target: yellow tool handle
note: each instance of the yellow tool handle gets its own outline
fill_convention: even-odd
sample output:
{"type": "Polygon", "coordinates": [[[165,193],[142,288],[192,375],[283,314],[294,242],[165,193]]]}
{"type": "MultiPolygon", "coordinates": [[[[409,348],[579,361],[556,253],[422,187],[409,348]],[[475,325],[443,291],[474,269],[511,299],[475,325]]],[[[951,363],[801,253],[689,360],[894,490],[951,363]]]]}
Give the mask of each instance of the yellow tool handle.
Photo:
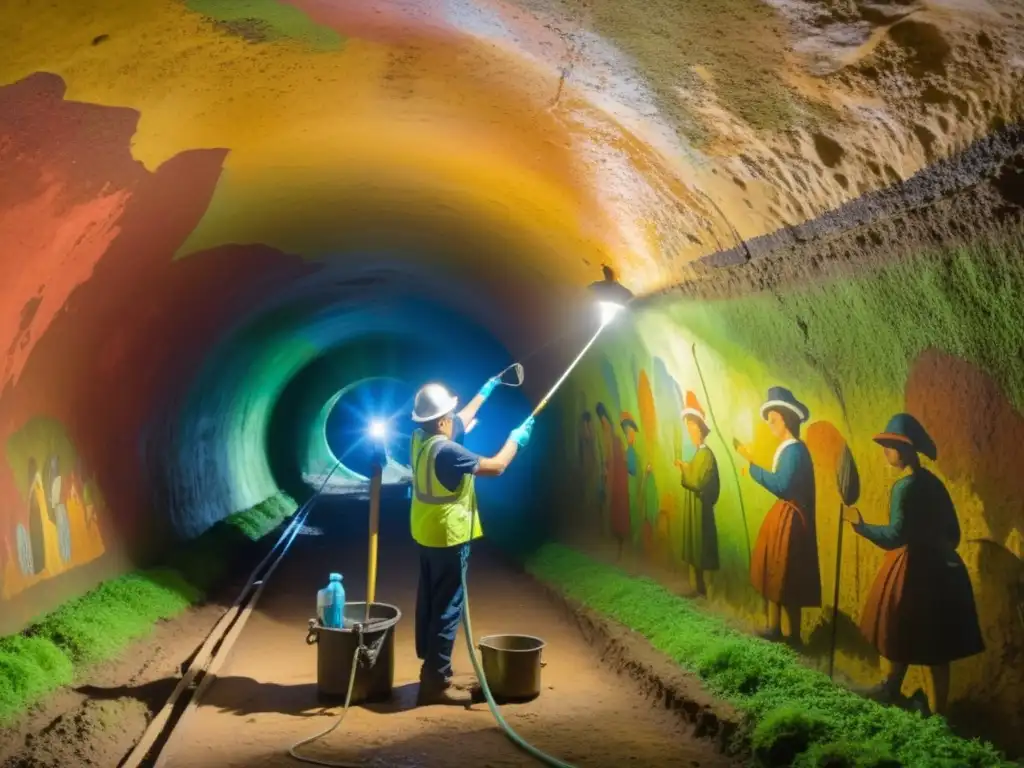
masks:
{"type": "Polygon", "coordinates": [[[531,418],[536,417],[548,404],[550,400],[585,355],[590,348],[596,341],[606,326],[606,323],[602,323],[595,334],[591,338],[561,376],[533,410],[531,414],[531,418]]]}
{"type": "Polygon", "coordinates": [[[382,481],[382,470],[381,466],[375,466],[371,477],[370,496],[369,541],[367,591],[365,622],[369,624],[370,616],[370,609],[375,600],[377,568],[377,557],[379,530],[380,504],[382,481]]]}

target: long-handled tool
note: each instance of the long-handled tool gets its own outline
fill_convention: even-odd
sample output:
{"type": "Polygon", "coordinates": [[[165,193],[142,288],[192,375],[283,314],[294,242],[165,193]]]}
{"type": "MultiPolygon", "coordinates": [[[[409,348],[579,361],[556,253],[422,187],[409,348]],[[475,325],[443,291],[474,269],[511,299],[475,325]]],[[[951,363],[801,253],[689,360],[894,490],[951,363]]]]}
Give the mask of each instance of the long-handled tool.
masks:
{"type": "MultiPolygon", "coordinates": [[[[499,725],[512,742],[543,763],[554,768],[575,768],[571,765],[541,751],[520,737],[502,716],[488,685],[475,648],[470,615],[467,577],[469,557],[462,560],[461,579],[465,600],[465,606],[462,618],[470,659],[490,711],[499,725]]],[[[321,760],[300,755],[297,750],[301,747],[323,738],[338,728],[344,719],[350,706],[358,663],[359,648],[353,655],[348,689],[342,712],[328,728],[295,744],[289,751],[290,756],[302,762],[336,768],[360,768],[359,764],[340,761],[321,760]]],[[[533,419],[547,406],[550,400],[624,305],[608,301],[602,303],[602,320],[599,328],[544,397],[534,409],[529,418],[533,419]]],[[[371,483],[371,503],[370,558],[367,604],[368,608],[374,597],[376,570],[377,525],[379,521],[379,483],[377,495],[378,505],[375,513],[373,502],[373,483],[371,483]]],[[[517,386],[523,382],[523,365],[518,362],[511,365],[499,374],[499,382],[511,386],[517,386]]],[[[475,514],[471,519],[469,547],[475,535],[475,514]]],[[[374,480],[380,476],[375,469],[374,480]]]]}
{"type": "Polygon", "coordinates": [[[597,340],[609,323],[603,321],[602,324],[576,357],[570,364],[559,379],[555,383],[548,392],[538,403],[531,413],[530,417],[534,418],[547,406],[552,398],[574,369],[597,340]]]}
{"type": "MultiPolygon", "coordinates": [[[[556,768],[573,768],[572,765],[541,751],[521,737],[503,717],[491,692],[476,651],[469,606],[469,594],[467,577],[469,557],[463,561],[461,576],[462,586],[466,599],[463,615],[463,623],[468,653],[483,694],[489,709],[499,726],[513,743],[544,764],[556,768]]],[[[545,408],[561,386],[606,328],[617,311],[603,308],[601,325],[560,377],[533,410],[529,418],[533,419],[545,408]]],[[[470,543],[475,535],[475,516],[471,520],[470,543]]]]}
{"type": "Polygon", "coordinates": [[[521,386],[524,380],[524,368],[521,362],[514,362],[497,375],[498,383],[503,386],[513,387],[517,387],[521,386]]]}
{"type": "Polygon", "coordinates": [[[843,535],[845,524],[843,513],[846,507],[853,506],[859,498],[860,488],[859,474],[849,446],[844,443],[836,470],[837,485],[840,497],[835,574],[833,596],[833,614],[829,656],[829,677],[833,677],[836,650],[839,614],[839,599],[843,545],[843,535]]]}
{"type": "MultiPolygon", "coordinates": [[[[748,554],[748,568],[752,558],[752,549],[750,539],[750,533],[744,506],[742,488],[739,472],[731,451],[726,450],[726,455],[730,463],[737,486],[738,498],[748,554]]],[[[707,411],[716,432],[724,439],[724,435],[721,431],[716,420],[709,392],[698,360],[696,342],[691,347],[692,355],[707,405],[707,411]]]]}
{"type": "Polygon", "coordinates": [[[381,462],[374,462],[370,486],[369,513],[369,541],[367,587],[367,594],[364,620],[368,624],[370,620],[371,608],[375,600],[379,530],[380,508],[383,466],[381,462]]]}

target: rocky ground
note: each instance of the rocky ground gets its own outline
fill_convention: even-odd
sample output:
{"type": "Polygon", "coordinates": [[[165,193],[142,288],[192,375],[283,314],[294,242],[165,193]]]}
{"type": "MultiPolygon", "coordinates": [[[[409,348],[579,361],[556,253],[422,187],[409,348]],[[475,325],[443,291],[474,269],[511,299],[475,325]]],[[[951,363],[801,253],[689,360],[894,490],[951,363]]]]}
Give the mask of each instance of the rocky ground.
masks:
{"type": "MultiPolygon", "coordinates": [[[[513,727],[544,750],[582,766],[617,766],[627,762],[713,767],[739,765],[742,757],[730,755],[739,718],[640,638],[555,595],[497,559],[480,552],[472,578],[476,635],[505,631],[532,632],[546,640],[543,696],[528,704],[506,706],[505,713],[513,727]]],[[[316,585],[329,570],[342,566],[350,592],[360,592],[365,558],[362,516],[344,516],[331,506],[309,522],[216,681],[206,693],[198,716],[187,721],[165,752],[170,765],[287,765],[286,746],[328,725],[339,710],[317,700],[315,651],[303,643],[305,622],[316,585]]],[[[69,765],[107,767],[119,764],[174,687],[182,665],[196,649],[244,581],[244,573],[222,588],[214,600],[156,628],[152,636],[128,649],[119,660],[95,667],[75,688],[57,692],[14,727],[0,732],[1,768],[56,768],[69,765]]],[[[504,740],[483,704],[471,709],[413,708],[418,665],[412,645],[416,575],[414,553],[396,522],[381,540],[387,550],[377,594],[404,610],[396,639],[396,688],[394,700],[386,707],[353,710],[342,731],[307,750],[315,756],[337,759],[359,754],[359,759],[418,767],[450,765],[452,754],[478,765],[533,765],[532,760],[504,740]]],[[[461,672],[471,669],[460,635],[455,661],[461,672]]]]}
{"type": "MultiPolygon", "coordinates": [[[[133,644],[116,659],[93,667],[75,686],[58,691],[37,705],[16,724],[0,730],[0,767],[5,768],[56,768],[67,766],[110,768],[120,763],[144,732],[152,716],[161,708],[175,686],[182,666],[194,653],[245,582],[248,572],[235,574],[213,594],[208,602],[197,606],[175,619],[158,624],[150,636],[133,644]],[[113,692],[101,698],[93,696],[94,689],[113,692]]],[[[239,570],[248,571],[258,559],[255,555],[246,557],[239,570]]]]}

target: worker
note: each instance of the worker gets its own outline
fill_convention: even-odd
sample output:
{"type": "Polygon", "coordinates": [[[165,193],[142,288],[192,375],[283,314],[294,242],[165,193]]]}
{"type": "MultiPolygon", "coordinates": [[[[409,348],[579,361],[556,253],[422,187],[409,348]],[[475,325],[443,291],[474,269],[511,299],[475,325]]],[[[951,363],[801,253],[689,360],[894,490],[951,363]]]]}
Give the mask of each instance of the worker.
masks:
{"type": "Polygon", "coordinates": [[[500,451],[492,457],[481,457],[464,448],[460,442],[468,424],[471,430],[477,412],[500,382],[497,376],[487,381],[474,398],[457,412],[458,399],[439,383],[426,383],[415,396],[412,419],[419,425],[412,437],[413,496],[410,519],[412,535],[419,548],[420,572],[415,623],[417,656],[422,662],[418,704],[471,704],[475,693],[476,683],[461,686],[453,684],[452,653],[465,602],[461,576],[469,554],[470,540],[482,536],[475,489],[475,477],[501,475],[521,448],[529,442],[534,421],[532,416],[513,431],[500,451]]]}

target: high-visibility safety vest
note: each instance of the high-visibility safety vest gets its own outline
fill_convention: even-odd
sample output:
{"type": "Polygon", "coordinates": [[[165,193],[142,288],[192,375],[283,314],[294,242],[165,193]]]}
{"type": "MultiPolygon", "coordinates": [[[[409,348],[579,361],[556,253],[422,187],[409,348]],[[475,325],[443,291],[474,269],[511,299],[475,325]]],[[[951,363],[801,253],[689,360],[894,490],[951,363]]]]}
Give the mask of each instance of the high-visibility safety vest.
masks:
{"type": "Polygon", "coordinates": [[[463,475],[459,485],[454,492],[449,491],[437,478],[435,467],[436,456],[447,438],[442,435],[428,436],[421,430],[417,429],[412,436],[413,488],[411,511],[411,532],[415,542],[428,547],[447,547],[466,543],[470,540],[471,524],[474,539],[481,537],[483,533],[479,517],[475,489],[475,477],[470,474],[463,475]]]}

